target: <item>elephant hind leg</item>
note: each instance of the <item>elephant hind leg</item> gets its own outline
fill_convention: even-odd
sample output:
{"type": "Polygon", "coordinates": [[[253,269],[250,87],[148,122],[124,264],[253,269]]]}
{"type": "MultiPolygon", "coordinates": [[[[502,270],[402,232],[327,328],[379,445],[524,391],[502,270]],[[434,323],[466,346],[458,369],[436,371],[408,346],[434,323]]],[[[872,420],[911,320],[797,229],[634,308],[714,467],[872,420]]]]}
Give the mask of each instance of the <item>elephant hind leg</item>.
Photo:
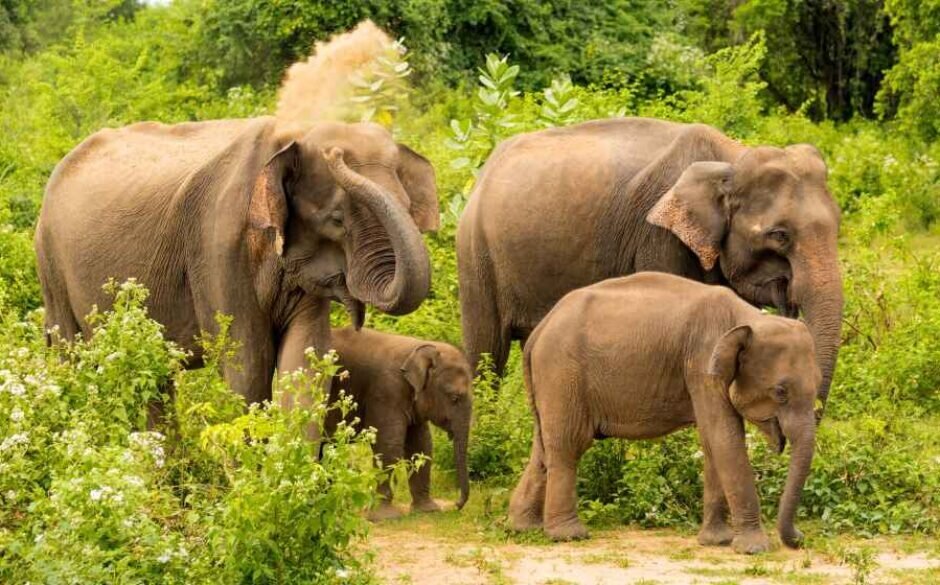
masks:
{"type": "Polygon", "coordinates": [[[512,340],[510,327],[501,316],[497,304],[496,296],[492,286],[479,276],[472,279],[462,277],[460,283],[461,316],[464,348],[474,374],[478,373],[482,353],[490,355],[494,372],[498,379],[502,377],[508,357],[512,340]]]}
{"type": "MultiPolygon", "coordinates": [[[[578,516],[576,487],[577,469],[580,458],[592,443],[595,433],[585,414],[586,410],[579,399],[578,382],[564,382],[564,372],[555,371],[553,383],[555,387],[551,395],[555,400],[551,408],[536,396],[540,434],[542,440],[543,458],[546,471],[544,514],[543,522],[546,535],[555,540],[570,540],[586,538],[588,533],[578,516]]],[[[546,376],[545,380],[553,379],[546,376]]]]}
{"type": "Polygon", "coordinates": [[[538,421],[534,425],[532,450],[529,461],[517,486],[513,492],[509,507],[510,524],[513,530],[523,531],[542,527],[545,499],[547,477],[543,450],[538,421]]]}
{"type": "Polygon", "coordinates": [[[37,250],[39,273],[45,312],[44,321],[46,341],[50,346],[58,340],[73,341],[81,331],[79,320],[75,315],[71,305],[67,287],[63,279],[45,260],[41,250],[37,250]]]}

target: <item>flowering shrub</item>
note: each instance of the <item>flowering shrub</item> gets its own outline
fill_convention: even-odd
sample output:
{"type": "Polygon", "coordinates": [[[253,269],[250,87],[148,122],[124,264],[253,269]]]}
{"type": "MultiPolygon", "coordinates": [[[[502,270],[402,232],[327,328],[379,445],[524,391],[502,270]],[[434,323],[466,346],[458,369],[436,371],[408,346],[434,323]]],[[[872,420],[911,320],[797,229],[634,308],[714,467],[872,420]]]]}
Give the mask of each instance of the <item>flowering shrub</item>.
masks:
{"type": "Polygon", "coordinates": [[[94,328],[89,339],[47,347],[39,313],[25,323],[6,318],[0,337],[0,519],[0,582],[83,583],[354,582],[368,579],[366,567],[350,554],[350,547],[367,529],[359,511],[370,504],[380,475],[371,464],[372,433],[357,433],[343,424],[333,436],[316,442],[306,439],[306,429],[321,426],[329,408],[351,409],[349,399],[328,407],[324,402],[326,381],[339,370],[334,354],[309,354],[311,377],[296,372],[281,380],[273,402],[249,407],[228,389],[218,374],[221,364],[234,354],[225,337],[231,320],[220,318],[222,336],[203,339],[206,369],[183,371],[184,353],[164,339],[161,326],[148,318],[144,306],[148,291],[133,281],[106,287],[114,296],[113,309],[89,316],[94,328]],[[288,409],[277,406],[280,392],[307,393],[316,407],[288,409]],[[159,431],[148,430],[148,406],[163,399],[169,423],[159,431]],[[172,402],[163,390],[172,383],[176,390],[172,402]]]}

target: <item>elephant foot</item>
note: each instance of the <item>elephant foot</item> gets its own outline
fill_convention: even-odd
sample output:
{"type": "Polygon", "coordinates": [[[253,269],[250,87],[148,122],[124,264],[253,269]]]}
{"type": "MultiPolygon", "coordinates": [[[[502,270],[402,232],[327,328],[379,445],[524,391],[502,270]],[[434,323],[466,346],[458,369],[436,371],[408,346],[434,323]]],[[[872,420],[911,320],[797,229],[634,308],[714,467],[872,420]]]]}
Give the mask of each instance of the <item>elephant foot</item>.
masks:
{"type": "Polygon", "coordinates": [[[727,523],[717,523],[706,526],[704,524],[697,536],[699,544],[706,546],[726,546],[732,543],[734,536],[733,531],[727,523]]]}
{"type": "Polygon", "coordinates": [[[370,510],[367,516],[368,520],[373,522],[377,522],[399,518],[403,516],[402,512],[392,504],[387,502],[384,502],[379,504],[376,508],[370,510]]]}
{"type": "Polygon", "coordinates": [[[519,513],[510,511],[510,526],[513,531],[522,532],[542,528],[543,524],[541,515],[532,513],[519,513]]]}
{"type": "Polygon", "coordinates": [[[770,549],[770,542],[768,538],[761,529],[751,530],[735,535],[731,543],[734,551],[743,554],[756,554],[765,552],[770,549]]]}
{"type": "Polygon", "coordinates": [[[545,526],[544,530],[546,535],[553,540],[558,541],[565,541],[586,539],[589,535],[587,530],[577,517],[555,524],[545,526]]]}
{"type": "Polygon", "coordinates": [[[514,491],[511,498],[508,511],[511,528],[516,531],[524,531],[543,528],[544,482],[532,489],[531,486],[534,482],[527,484],[524,480],[514,491]]]}
{"type": "Polygon", "coordinates": [[[421,500],[413,501],[411,507],[411,512],[426,513],[440,512],[442,508],[437,502],[430,498],[421,500]]]}

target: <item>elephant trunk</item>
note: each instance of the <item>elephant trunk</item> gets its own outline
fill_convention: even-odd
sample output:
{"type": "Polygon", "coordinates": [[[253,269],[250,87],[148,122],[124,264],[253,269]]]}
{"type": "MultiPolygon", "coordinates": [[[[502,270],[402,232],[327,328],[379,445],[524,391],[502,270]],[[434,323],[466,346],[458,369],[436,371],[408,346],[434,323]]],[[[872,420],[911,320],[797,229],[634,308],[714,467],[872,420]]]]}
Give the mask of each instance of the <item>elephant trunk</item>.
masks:
{"type": "Polygon", "coordinates": [[[347,285],[355,297],[389,314],[400,315],[414,311],[426,297],[430,288],[430,263],[426,247],[418,228],[407,210],[383,187],[349,168],[343,160],[343,151],[337,147],[323,154],[334,179],[348,194],[352,202],[349,230],[347,285]]]}
{"type": "Polygon", "coordinates": [[[814,452],[816,425],[810,409],[808,415],[791,419],[783,415],[780,420],[782,431],[792,444],[790,462],[784,491],[779,503],[778,516],[778,530],[782,541],[787,547],[796,548],[802,543],[802,535],[794,523],[803,488],[811,467],[814,452]]]}
{"type": "Polygon", "coordinates": [[[841,341],[841,328],[843,305],[843,294],[839,263],[834,251],[836,247],[834,237],[825,239],[825,243],[821,243],[806,247],[797,257],[792,265],[794,275],[791,294],[792,302],[800,307],[807,326],[814,338],[817,362],[822,374],[822,380],[817,394],[824,407],[827,400],[841,341]]]}
{"type": "Polygon", "coordinates": [[[467,457],[468,438],[469,430],[469,423],[455,430],[453,436],[454,456],[459,496],[455,506],[458,510],[463,508],[469,497],[469,491],[470,487],[467,457]]]}

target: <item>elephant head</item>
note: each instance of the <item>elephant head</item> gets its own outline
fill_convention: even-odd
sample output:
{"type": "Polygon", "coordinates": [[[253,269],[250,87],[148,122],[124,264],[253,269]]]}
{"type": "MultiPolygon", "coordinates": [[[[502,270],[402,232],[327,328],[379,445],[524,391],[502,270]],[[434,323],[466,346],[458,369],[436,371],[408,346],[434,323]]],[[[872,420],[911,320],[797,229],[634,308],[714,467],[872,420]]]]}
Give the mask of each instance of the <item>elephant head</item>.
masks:
{"type": "Polygon", "coordinates": [[[814,451],[816,426],[814,412],[815,393],[823,376],[816,364],[813,338],[803,322],[767,315],[749,325],[738,326],[725,333],[714,347],[708,371],[721,380],[731,404],[742,417],[758,426],[776,451],[782,452],[788,439],[792,446],[786,485],[778,509],[778,531],[785,545],[796,548],[803,539],[794,524],[803,486],[810,470],[814,451]]]}
{"type": "Polygon", "coordinates": [[[453,441],[454,455],[458,486],[460,493],[457,503],[458,510],[463,507],[469,497],[469,478],[467,462],[467,451],[472,409],[472,376],[468,362],[456,348],[425,344],[415,348],[401,366],[401,372],[414,391],[415,409],[419,417],[429,421],[447,432],[453,441]]]}
{"type": "Polygon", "coordinates": [[[305,134],[289,141],[268,161],[255,183],[249,206],[249,245],[261,302],[268,301],[282,289],[300,288],[312,295],[332,298],[345,304],[357,329],[363,324],[365,302],[389,314],[404,314],[415,310],[428,293],[430,285],[430,263],[420,232],[436,229],[439,221],[434,172],[428,161],[405,146],[396,143],[385,129],[375,124],[327,123],[317,124],[305,134]],[[274,281],[278,268],[284,272],[280,286],[274,281]]]}
{"type": "Polygon", "coordinates": [[[704,270],[711,270],[717,262],[724,277],[741,297],[756,306],[773,306],[783,315],[796,317],[802,314],[815,340],[817,359],[823,375],[817,394],[824,405],[827,397],[839,347],[843,300],[837,245],[840,212],[826,185],[827,169],[818,151],[810,145],[794,145],[784,149],[765,147],[746,149],[734,162],[706,161],[689,163],[675,183],[650,211],[646,219],[652,223],[670,230],[697,255],[704,270]]]}

